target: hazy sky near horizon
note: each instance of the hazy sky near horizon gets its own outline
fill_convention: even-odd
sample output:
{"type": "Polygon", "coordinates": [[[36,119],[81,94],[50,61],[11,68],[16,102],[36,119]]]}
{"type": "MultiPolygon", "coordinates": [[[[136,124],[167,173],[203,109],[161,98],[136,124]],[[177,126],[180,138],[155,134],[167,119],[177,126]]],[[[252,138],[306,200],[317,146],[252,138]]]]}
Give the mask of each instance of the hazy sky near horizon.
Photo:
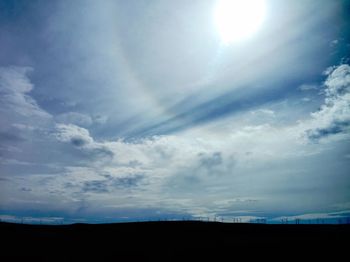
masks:
{"type": "MultiPolygon", "coordinates": [[[[342,218],[350,215],[350,21],[350,0],[265,0],[264,19],[254,33],[230,42],[224,41],[215,21],[215,12],[220,1],[195,1],[138,0],[124,1],[56,0],[50,1],[0,0],[0,218],[18,218],[79,219],[90,222],[186,217],[221,217],[225,219],[265,217],[272,220],[285,216],[307,218],[342,218]]],[[[239,27],[248,30],[248,20],[239,27]]]]}

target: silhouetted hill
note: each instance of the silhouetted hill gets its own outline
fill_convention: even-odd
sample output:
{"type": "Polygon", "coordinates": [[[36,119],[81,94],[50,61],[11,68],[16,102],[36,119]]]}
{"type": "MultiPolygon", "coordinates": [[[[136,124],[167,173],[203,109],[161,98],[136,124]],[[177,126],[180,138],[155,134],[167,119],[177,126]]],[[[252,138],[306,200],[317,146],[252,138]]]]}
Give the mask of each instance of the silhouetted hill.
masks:
{"type": "Polygon", "coordinates": [[[233,261],[242,256],[246,259],[253,258],[259,258],[304,259],[307,255],[311,260],[318,256],[334,259],[348,253],[348,245],[350,233],[350,225],[274,225],[252,224],[238,224],[186,221],[179,221],[175,222],[148,222],[105,224],[80,224],[51,226],[47,225],[30,225],[6,223],[0,223],[1,247],[0,261],[27,258],[34,261],[82,261],[86,260],[105,261],[128,261],[136,259],[143,261],[167,261],[171,260],[178,261],[189,259],[196,261],[209,258],[213,261],[223,258],[227,261],[233,261]]]}

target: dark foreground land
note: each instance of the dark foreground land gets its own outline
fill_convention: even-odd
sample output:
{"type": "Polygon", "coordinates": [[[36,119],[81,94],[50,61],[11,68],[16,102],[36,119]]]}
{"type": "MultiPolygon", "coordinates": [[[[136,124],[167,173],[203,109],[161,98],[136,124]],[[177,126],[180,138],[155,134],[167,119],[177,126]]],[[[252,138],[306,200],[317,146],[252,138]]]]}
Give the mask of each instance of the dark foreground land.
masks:
{"type": "Polygon", "coordinates": [[[152,222],[91,225],[87,224],[62,225],[58,226],[12,224],[10,223],[0,223],[0,261],[84,261],[88,260],[99,261],[138,261],[182,261],[191,259],[193,261],[237,261],[242,258],[247,259],[256,258],[260,260],[274,258],[283,261],[291,259],[302,260],[306,258],[313,259],[317,257],[334,261],[338,258],[347,257],[350,247],[350,225],[274,225],[252,224],[231,224],[225,223],[181,221],[179,222],[152,222]]]}

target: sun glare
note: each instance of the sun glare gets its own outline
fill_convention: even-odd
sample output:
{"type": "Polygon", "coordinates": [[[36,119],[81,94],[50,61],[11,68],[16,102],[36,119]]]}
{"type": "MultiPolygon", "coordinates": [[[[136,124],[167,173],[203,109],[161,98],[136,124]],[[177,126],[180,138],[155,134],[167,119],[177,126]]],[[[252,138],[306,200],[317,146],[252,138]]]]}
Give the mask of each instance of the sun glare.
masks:
{"type": "Polygon", "coordinates": [[[261,25],[265,17],[265,11],[266,9],[264,0],[218,0],[215,10],[214,14],[214,18],[215,24],[220,36],[222,41],[227,44],[241,40],[246,38],[252,35],[261,25]]]}

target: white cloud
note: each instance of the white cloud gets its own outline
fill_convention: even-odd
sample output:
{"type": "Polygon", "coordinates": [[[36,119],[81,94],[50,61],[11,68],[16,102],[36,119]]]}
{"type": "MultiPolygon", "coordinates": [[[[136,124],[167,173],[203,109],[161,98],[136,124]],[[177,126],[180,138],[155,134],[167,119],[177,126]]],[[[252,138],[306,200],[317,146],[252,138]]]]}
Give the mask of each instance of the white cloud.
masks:
{"type": "MultiPolygon", "coordinates": [[[[252,196],[242,193],[241,188],[249,187],[249,183],[241,174],[248,172],[246,167],[254,163],[253,167],[259,169],[269,163],[310,154],[311,150],[302,150],[302,145],[298,143],[296,137],[288,134],[287,130],[282,131],[267,125],[246,127],[235,131],[227,135],[225,140],[219,135],[201,129],[170,136],[161,136],[143,139],[132,143],[121,140],[113,141],[97,141],[93,139],[87,129],[72,125],[58,124],[56,137],[59,141],[71,144],[86,152],[92,152],[93,149],[102,148],[109,151],[113,157],[102,165],[95,165],[100,160],[100,156],[84,164],[84,167],[67,167],[65,176],[56,179],[52,184],[56,187],[69,182],[72,186],[72,193],[81,190],[84,183],[88,183],[84,194],[98,193],[109,205],[119,206],[112,197],[123,189],[114,188],[112,181],[117,178],[132,179],[140,173],[143,177],[143,183],[133,191],[129,191],[128,198],[122,203],[118,201],[119,205],[133,207],[146,204],[155,207],[162,207],[171,206],[186,212],[203,215],[232,209],[232,207],[223,208],[222,205],[213,205],[228,193],[228,188],[235,194],[241,194],[241,199],[258,197],[261,192],[255,192],[252,196]],[[238,185],[234,185],[237,175],[242,178],[238,185]],[[182,194],[189,196],[190,200],[184,201],[182,194]],[[197,195],[198,199],[192,199],[193,195],[197,195]]],[[[245,201],[235,202],[234,208],[243,207],[252,203],[245,201]]]]}
{"type": "Polygon", "coordinates": [[[57,131],[55,134],[56,137],[59,141],[66,142],[73,144],[74,146],[81,147],[88,146],[92,144],[94,142],[87,129],[71,124],[56,124],[56,127],[57,131]]]}
{"type": "Polygon", "coordinates": [[[97,166],[101,168],[113,160],[114,156],[114,151],[109,144],[112,142],[100,142],[96,141],[91,137],[88,129],[71,124],[55,124],[55,130],[52,135],[57,141],[66,143],[70,145],[82,153],[80,161],[81,163],[88,167],[91,166],[97,166]]]}
{"type": "Polygon", "coordinates": [[[275,117],[275,113],[274,111],[270,109],[266,109],[262,108],[263,109],[260,109],[250,112],[254,115],[260,117],[273,117],[271,118],[275,117]]]}
{"type": "Polygon", "coordinates": [[[327,89],[326,91],[329,97],[337,97],[340,95],[350,92],[350,66],[346,64],[343,64],[333,69],[332,71],[328,72],[328,77],[326,81],[325,82],[326,87],[327,85],[327,89]]]}
{"type": "Polygon", "coordinates": [[[311,114],[312,119],[309,122],[310,127],[306,132],[308,137],[314,140],[316,140],[333,135],[345,135],[349,134],[350,128],[350,65],[341,65],[331,70],[329,70],[327,79],[324,84],[325,86],[325,103],[322,105],[320,110],[311,114]]]}

